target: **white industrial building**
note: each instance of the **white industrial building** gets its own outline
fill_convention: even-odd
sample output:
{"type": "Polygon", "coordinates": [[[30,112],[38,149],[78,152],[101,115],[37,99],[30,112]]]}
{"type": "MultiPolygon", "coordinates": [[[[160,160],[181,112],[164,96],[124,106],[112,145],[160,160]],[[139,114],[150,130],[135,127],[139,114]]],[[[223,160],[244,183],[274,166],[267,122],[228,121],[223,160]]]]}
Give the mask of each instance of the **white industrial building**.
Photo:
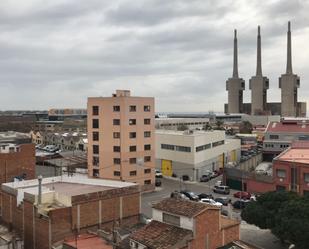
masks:
{"type": "Polygon", "coordinates": [[[187,175],[193,180],[197,180],[208,171],[218,170],[228,163],[231,162],[238,162],[240,158],[240,151],[241,147],[239,139],[226,139],[224,131],[217,130],[211,131],[183,131],[161,130],[156,130],[156,168],[162,170],[163,175],[170,176],[174,173],[178,176],[187,175]]]}
{"type": "Polygon", "coordinates": [[[185,127],[188,129],[202,129],[205,125],[209,123],[209,118],[170,118],[164,117],[166,118],[156,118],[155,121],[155,125],[156,129],[160,129],[177,130],[178,128],[185,127]]]}

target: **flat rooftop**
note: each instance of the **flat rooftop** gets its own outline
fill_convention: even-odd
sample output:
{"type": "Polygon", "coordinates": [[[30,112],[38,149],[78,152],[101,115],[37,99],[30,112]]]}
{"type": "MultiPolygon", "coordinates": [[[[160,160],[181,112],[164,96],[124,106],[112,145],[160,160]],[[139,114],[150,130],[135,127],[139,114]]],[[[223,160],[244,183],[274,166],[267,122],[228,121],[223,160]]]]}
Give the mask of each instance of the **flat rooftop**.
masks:
{"type": "Polygon", "coordinates": [[[266,132],[278,132],[297,133],[308,133],[309,131],[309,124],[308,122],[304,120],[305,122],[298,121],[294,121],[272,122],[269,123],[266,129],[266,132]]]}
{"type": "Polygon", "coordinates": [[[154,132],[157,134],[163,134],[179,136],[207,136],[208,134],[219,133],[221,134],[225,132],[220,130],[205,131],[191,130],[184,131],[168,130],[162,129],[158,129],[154,132]]]}

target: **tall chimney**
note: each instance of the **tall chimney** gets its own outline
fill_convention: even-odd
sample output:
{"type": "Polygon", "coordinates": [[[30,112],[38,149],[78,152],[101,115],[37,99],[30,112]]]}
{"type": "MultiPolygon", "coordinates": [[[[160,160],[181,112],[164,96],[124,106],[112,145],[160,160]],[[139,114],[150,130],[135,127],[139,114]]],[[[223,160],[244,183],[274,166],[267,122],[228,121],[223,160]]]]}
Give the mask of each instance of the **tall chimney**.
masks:
{"type": "Polygon", "coordinates": [[[291,25],[289,20],[288,24],[287,39],[287,63],[286,74],[293,74],[292,69],[292,57],[291,53],[292,55],[291,46],[291,25]]]}
{"type": "Polygon", "coordinates": [[[233,66],[233,78],[237,78],[239,77],[238,74],[238,56],[237,39],[237,31],[235,28],[234,33],[234,49],[233,66]]]}
{"type": "Polygon", "coordinates": [[[43,178],[40,174],[38,177],[39,184],[38,187],[38,204],[39,206],[42,202],[42,180],[43,178]]]}
{"type": "Polygon", "coordinates": [[[261,59],[261,39],[260,30],[260,26],[258,26],[257,44],[257,61],[256,76],[262,76],[262,72],[261,59]]]}

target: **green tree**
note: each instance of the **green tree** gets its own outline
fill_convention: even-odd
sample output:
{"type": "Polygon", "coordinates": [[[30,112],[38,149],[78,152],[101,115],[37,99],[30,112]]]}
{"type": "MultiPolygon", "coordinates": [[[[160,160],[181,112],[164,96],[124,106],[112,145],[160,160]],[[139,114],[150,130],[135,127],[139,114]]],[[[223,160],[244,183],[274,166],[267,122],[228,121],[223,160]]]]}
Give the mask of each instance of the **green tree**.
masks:
{"type": "Polygon", "coordinates": [[[223,130],[224,128],[223,127],[223,123],[224,125],[223,121],[219,120],[216,121],[216,125],[215,129],[218,130],[223,130]]]}
{"type": "Polygon", "coordinates": [[[180,124],[177,128],[178,131],[183,131],[188,130],[188,126],[183,124],[180,124]]]}
{"type": "Polygon", "coordinates": [[[242,219],[248,223],[253,224],[263,229],[270,229],[274,235],[275,235],[282,241],[288,241],[295,244],[297,248],[302,249],[308,248],[309,242],[309,199],[299,197],[298,195],[292,192],[269,192],[258,197],[256,202],[252,202],[245,208],[241,214],[242,219]]]}
{"type": "Polygon", "coordinates": [[[247,134],[251,134],[253,129],[253,128],[252,124],[248,121],[243,121],[240,125],[239,129],[240,133],[247,134]]]}
{"type": "Polygon", "coordinates": [[[212,130],[212,126],[208,123],[207,123],[203,126],[203,130],[207,130],[205,131],[209,130],[212,130]]]}

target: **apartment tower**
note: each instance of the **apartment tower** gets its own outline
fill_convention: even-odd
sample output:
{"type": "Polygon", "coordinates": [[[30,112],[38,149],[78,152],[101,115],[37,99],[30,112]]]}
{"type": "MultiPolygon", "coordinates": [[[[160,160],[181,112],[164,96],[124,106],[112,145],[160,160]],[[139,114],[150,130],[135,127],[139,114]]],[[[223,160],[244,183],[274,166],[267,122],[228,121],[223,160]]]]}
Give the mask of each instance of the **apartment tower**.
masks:
{"type": "Polygon", "coordinates": [[[288,22],[287,41],[287,60],[286,73],[281,75],[279,79],[279,88],[281,88],[281,116],[290,116],[295,117],[297,114],[297,88],[299,88],[300,84],[300,78],[295,74],[293,74],[292,67],[292,59],[291,36],[291,31],[290,22],[288,22]]]}
{"type": "Polygon", "coordinates": [[[88,172],[89,176],[94,177],[139,183],[146,190],[154,187],[155,175],[155,141],[154,102],[154,98],[150,97],[132,97],[129,90],[118,90],[110,97],[92,97],[88,98],[87,110],[88,114],[88,172]]]}
{"type": "Polygon", "coordinates": [[[237,30],[234,30],[234,46],[233,67],[233,73],[232,78],[229,78],[226,82],[226,89],[228,92],[228,113],[242,113],[243,111],[243,90],[245,90],[245,81],[241,78],[239,78],[238,71],[238,61],[237,40],[237,30]]]}
{"type": "Polygon", "coordinates": [[[251,90],[251,113],[252,115],[261,114],[265,114],[267,107],[266,108],[267,102],[267,89],[269,89],[269,80],[267,77],[263,77],[262,71],[261,56],[261,43],[260,26],[258,26],[257,45],[257,60],[256,75],[251,78],[249,82],[249,87],[251,90]]]}

